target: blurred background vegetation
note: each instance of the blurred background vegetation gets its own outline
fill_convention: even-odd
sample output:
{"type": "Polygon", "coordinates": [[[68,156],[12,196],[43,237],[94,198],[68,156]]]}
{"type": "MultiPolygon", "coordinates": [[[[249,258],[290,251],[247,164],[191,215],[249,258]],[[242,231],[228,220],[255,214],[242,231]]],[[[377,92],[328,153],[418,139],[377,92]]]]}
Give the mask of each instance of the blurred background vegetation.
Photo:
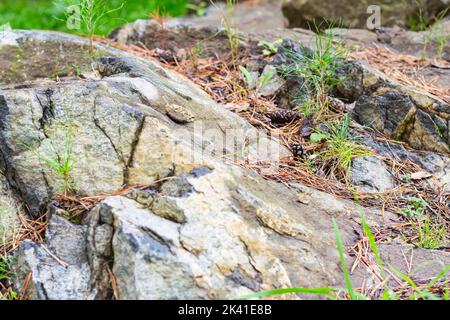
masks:
{"type": "MultiPolygon", "coordinates": [[[[60,5],[55,4],[55,0],[0,0],[0,25],[10,23],[11,27],[15,29],[43,29],[56,30],[70,32],[66,27],[66,23],[64,20],[64,7],[60,5]]],[[[101,35],[106,35],[117,27],[140,18],[148,18],[150,14],[157,14],[168,15],[173,17],[187,14],[187,5],[190,0],[130,0],[126,1],[120,0],[109,0],[112,9],[118,7],[125,1],[124,7],[119,11],[112,13],[98,29],[97,33],[101,35]]]]}

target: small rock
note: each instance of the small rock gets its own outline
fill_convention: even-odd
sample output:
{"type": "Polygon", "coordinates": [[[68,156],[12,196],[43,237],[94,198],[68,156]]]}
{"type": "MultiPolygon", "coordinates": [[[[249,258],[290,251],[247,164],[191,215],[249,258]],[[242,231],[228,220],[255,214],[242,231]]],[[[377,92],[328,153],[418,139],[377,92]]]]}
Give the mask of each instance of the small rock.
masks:
{"type": "Polygon", "coordinates": [[[163,184],[160,189],[161,194],[162,194],[166,196],[177,197],[184,197],[188,196],[192,191],[193,193],[193,188],[192,186],[187,179],[187,175],[183,173],[178,176],[171,179],[163,184]]]}
{"type": "Polygon", "coordinates": [[[155,192],[151,190],[133,190],[124,195],[128,198],[134,200],[145,208],[147,208],[151,207],[154,201],[155,192]]]}
{"type": "Polygon", "coordinates": [[[394,188],[394,182],[392,177],[383,161],[374,156],[368,156],[364,157],[358,158],[352,162],[351,175],[351,179],[353,184],[357,186],[359,191],[364,192],[383,192],[390,189],[394,188]]]}
{"type": "Polygon", "coordinates": [[[173,104],[171,104],[167,106],[167,115],[175,122],[181,124],[189,123],[194,121],[195,117],[191,112],[179,105],[173,104]]]}
{"type": "Polygon", "coordinates": [[[186,223],[186,218],[184,214],[182,209],[180,209],[176,202],[176,200],[168,197],[158,197],[153,204],[151,208],[152,212],[161,217],[172,221],[178,223],[186,223]]]}

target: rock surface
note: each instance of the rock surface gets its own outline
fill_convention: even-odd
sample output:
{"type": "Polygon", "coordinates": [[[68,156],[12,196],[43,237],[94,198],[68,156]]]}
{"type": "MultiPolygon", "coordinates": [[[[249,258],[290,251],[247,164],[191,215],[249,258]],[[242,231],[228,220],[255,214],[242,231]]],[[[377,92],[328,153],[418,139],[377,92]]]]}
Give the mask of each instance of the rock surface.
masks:
{"type": "Polygon", "coordinates": [[[430,183],[435,187],[442,188],[445,192],[450,192],[450,158],[442,154],[412,150],[402,145],[388,142],[381,142],[368,138],[362,140],[362,143],[375,151],[378,155],[390,158],[398,159],[404,161],[411,161],[419,166],[428,173],[433,175],[430,183]]]}
{"type": "MultiPolygon", "coordinates": [[[[95,80],[39,81],[33,82],[25,87],[11,85],[0,88],[0,132],[2,163],[9,183],[17,189],[32,213],[38,213],[55,192],[61,192],[61,178],[48,166],[42,165],[43,158],[54,158],[66,152],[68,140],[73,140],[72,152],[75,163],[71,172],[74,188],[80,194],[93,195],[117,191],[124,185],[148,184],[172,174],[190,170],[198,164],[209,164],[214,157],[224,157],[232,161],[248,159],[268,160],[287,155],[287,151],[235,115],[228,112],[183,78],[149,61],[144,61],[124,55],[118,57],[116,52],[109,52],[112,56],[100,58],[94,62],[92,67],[99,74],[95,80]]],[[[72,37],[43,32],[39,37],[49,37],[43,42],[57,46],[59,41],[70,42],[72,37]]],[[[17,34],[23,44],[35,35],[31,32],[22,32],[17,34]]]]}
{"type": "Polygon", "coordinates": [[[53,216],[46,231],[46,245],[38,245],[27,240],[22,242],[20,247],[16,253],[16,286],[20,288],[31,271],[32,276],[28,290],[31,299],[46,300],[89,300],[106,298],[107,296],[100,286],[92,281],[94,278],[90,266],[87,254],[89,249],[86,234],[87,226],[76,226],[71,224],[66,220],[57,216],[53,216]]]}
{"type": "Polygon", "coordinates": [[[441,59],[450,61],[450,19],[439,22],[431,26],[426,30],[418,32],[410,31],[399,27],[387,28],[383,28],[372,31],[361,29],[346,29],[336,28],[328,30],[335,36],[347,41],[347,43],[361,47],[372,47],[374,46],[385,47],[400,53],[414,56],[418,58],[441,59]]]}
{"type": "MultiPolygon", "coordinates": [[[[14,186],[32,212],[36,212],[47,203],[58,186],[58,179],[24,143],[35,147],[42,153],[65,146],[66,130],[73,130],[73,150],[77,160],[73,170],[77,191],[91,195],[116,191],[124,185],[152,185],[146,188],[133,190],[123,197],[109,197],[90,212],[82,225],[73,225],[53,212],[44,245],[24,241],[16,254],[18,263],[16,286],[20,285],[31,272],[31,297],[38,299],[95,299],[110,298],[112,294],[109,269],[116,278],[118,295],[123,299],[177,298],[206,299],[230,298],[243,294],[271,288],[291,286],[343,285],[331,220],[334,216],[340,225],[345,243],[350,243],[356,239],[355,230],[359,229],[359,213],[353,204],[336,199],[318,200],[329,195],[313,193],[309,201],[321,203],[314,206],[299,202],[298,193],[282,185],[267,181],[246,170],[228,163],[221,153],[219,158],[209,154],[197,159],[202,150],[224,148],[219,142],[229,128],[234,147],[235,138],[246,132],[246,158],[262,160],[283,154],[283,149],[264,135],[250,138],[255,129],[213,102],[188,81],[162,68],[155,63],[141,60],[116,51],[96,60],[91,67],[98,73],[95,79],[62,79],[58,82],[38,80],[29,82],[26,87],[11,84],[1,87],[1,121],[2,157],[9,184],[14,186]],[[196,122],[204,126],[202,143],[191,144],[196,122]],[[259,145],[278,146],[277,153],[260,152],[251,141],[259,141],[259,145]]],[[[379,210],[368,210],[367,215],[371,225],[398,221],[396,215],[386,212],[383,217],[379,210]]],[[[73,37],[41,32],[38,39],[48,38],[57,43],[58,36],[69,42],[73,37]]],[[[34,37],[36,32],[17,32],[18,38],[34,37]]],[[[233,149],[227,154],[235,161],[233,149]]]]}
{"type": "MultiPolygon", "coordinates": [[[[111,36],[120,42],[125,43],[135,41],[150,33],[150,30],[163,32],[166,29],[178,30],[168,35],[155,40],[159,43],[152,44],[151,47],[156,47],[162,49],[167,49],[164,42],[180,42],[178,47],[185,47],[186,41],[198,41],[194,45],[203,45],[203,41],[209,42],[208,37],[201,37],[201,32],[205,32],[210,37],[214,37],[214,33],[210,30],[224,30],[224,21],[227,17],[227,9],[225,4],[221,3],[216,3],[210,6],[204,16],[195,16],[181,17],[169,19],[162,25],[148,20],[139,20],[123,26],[112,32],[111,36]],[[201,30],[199,32],[190,34],[188,29],[201,30]]],[[[283,28],[287,26],[287,21],[283,16],[280,8],[281,4],[277,1],[263,1],[263,3],[257,3],[245,2],[237,4],[232,11],[233,21],[237,30],[245,33],[270,31],[270,30],[283,28]]]]}
{"type": "Polygon", "coordinates": [[[422,1],[404,0],[380,0],[376,1],[346,0],[336,2],[332,0],[315,1],[313,0],[283,0],[283,13],[288,18],[290,27],[300,27],[304,28],[313,27],[325,21],[337,24],[341,27],[350,28],[366,28],[368,18],[373,14],[373,10],[368,12],[368,7],[374,5],[379,6],[381,14],[381,27],[387,27],[395,25],[404,26],[409,18],[416,18],[421,10],[430,15],[424,19],[431,19],[432,16],[447,8],[448,4],[445,0],[422,1]]]}
{"type": "MultiPolygon", "coordinates": [[[[93,209],[87,218],[85,226],[70,226],[68,230],[76,230],[77,236],[68,233],[65,252],[54,243],[62,243],[55,232],[55,226],[60,224],[61,218],[54,216],[47,235],[49,249],[70,266],[65,269],[55,261],[40,273],[35,271],[48,257],[35,252],[42,252],[42,246],[23,243],[18,255],[30,262],[23,265],[26,271],[33,271],[33,283],[40,283],[44,273],[57,274],[60,287],[46,287],[47,297],[66,295],[70,299],[81,294],[89,298],[96,293],[84,290],[92,284],[100,291],[98,283],[107,283],[108,272],[98,272],[108,257],[113,256],[112,268],[117,284],[118,293],[121,299],[227,299],[262,290],[281,287],[301,286],[342,285],[338,254],[335,247],[331,218],[336,217],[347,242],[356,236],[354,231],[358,226],[358,213],[354,206],[336,199],[338,206],[335,210],[317,208],[296,202],[296,192],[274,183],[268,182],[240,168],[229,166],[217,166],[213,170],[201,167],[195,169],[186,175],[177,176],[153,190],[137,190],[120,197],[110,197],[93,209]],[[84,271],[84,278],[77,277],[77,282],[68,281],[72,276],[84,271]],[[93,283],[91,273],[100,275],[93,283]],[[66,253],[76,254],[77,259],[66,253]],[[85,270],[87,263],[90,271],[85,270]],[[72,251],[72,245],[78,249],[72,251]]],[[[381,212],[374,210],[368,216],[373,225],[382,222],[381,212]]],[[[395,215],[388,213],[384,216],[385,222],[397,220],[395,215]]],[[[314,193],[312,199],[327,196],[314,193]]],[[[36,287],[38,297],[43,298],[36,287]]]]}
{"type": "Polygon", "coordinates": [[[19,228],[20,224],[18,217],[18,210],[16,201],[12,192],[4,175],[0,172],[0,243],[2,243],[3,239],[7,239],[19,228]]]}
{"type": "Polygon", "coordinates": [[[358,191],[365,192],[383,192],[387,190],[392,189],[395,185],[393,179],[391,175],[387,169],[383,161],[373,156],[364,157],[355,159],[352,163],[351,174],[351,178],[353,185],[357,186],[358,191]]]}
{"type": "MultiPolygon", "coordinates": [[[[0,61],[10,66],[0,76],[0,130],[0,167],[5,174],[5,185],[17,195],[31,214],[40,215],[45,209],[50,217],[44,243],[23,242],[15,254],[16,288],[30,279],[29,292],[33,299],[161,299],[227,299],[262,290],[286,287],[344,286],[332,221],[336,219],[346,246],[361,238],[360,207],[353,202],[294,183],[287,186],[267,180],[236,164],[276,161],[291,154],[277,142],[213,101],[187,79],[164,68],[154,61],[140,59],[123,52],[98,45],[99,57],[93,61],[81,59],[81,73],[65,69],[72,64],[73,55],[82,55],[87,43],[79,38],[51,32],[10,31],[7,43],[0,43],[0,61]],[[45,158],[63,155],[69,145],[75,160],[71,176],[71,188],[78,194],[89,195],[110,194],[127,187],[128,191],[119,196],[108,196],[89,211],[81,223],[76,225],[62,218],[67,213],[48,202],[54,194],[61,191],[61,178],[46,165],[45,158]],[[44,48],[54,53],[54,58],[39,54],[34,48],[44,48]],[[54,80],[48,79],[55,73],[59,76],[54,80]]],[[[431,95],[398,84],[359,62],[345,61],[338,75],[350,79],[337,88],[340,97],[354,103],[353,116],[361,122],[417,148],[449,153],[449,106],[431,95]]],[[[139,21],[121,28],[113,34],[121,43],[143,42],[151,50],[163,45],[174,53],[191,48],[208,34],[203,53],[207,55],[222,46],[227,36],[215,26],[218,17],[212,10],[209,16],[192,20],[179,19],[162,26],[150,21],[139,21]]],[[[364,143],[382,155],[409,159],[433,174],[444,187],[449,181],[448,156],[435,153],[411,150],[365,138],[364,143]]],[[[361,191],[381,192],[396,186],[383,161],[368,156],[353,163],[353,181],[361,191]]],[[[313,34],[303,30],[272,30],[268,32],[244,34],[243,49],[255,50],[257,41],[285,38],[284,44],[297,50],[293,41],[300,40],[307,47],[312,47],[313,34]]],[[[420,277],[432,277],[442,270],[438,267],[450,263],[450,255],[444,252],[413,249],[414,267],[420,277]]],[[[399,262],[404,247],[399,236],[391,243],[380,246],[381,256],[407,274],[412,266],[399,262]]],[[[385,227],[399,223],[400,217],[387,210],[363,208],[370,226],[385,227]]],[[[256,64],[255,74],[275,70],[276,62],[285,58],[281,49],[270,63],[256,64]]],[[[370,271],[360,267],[351,276],[356,288],[366,282],[370,271]]],[[[260,94],[270,95],[286,89],[284,81],[277,81],[260,94]]],[[[251,10],[242,9],[244,22],[251,10]]],[[[355,260],[347,254],[348,264],[355,260]]],[[[256,27],[249,22],[249,31],[256,27]]]]}

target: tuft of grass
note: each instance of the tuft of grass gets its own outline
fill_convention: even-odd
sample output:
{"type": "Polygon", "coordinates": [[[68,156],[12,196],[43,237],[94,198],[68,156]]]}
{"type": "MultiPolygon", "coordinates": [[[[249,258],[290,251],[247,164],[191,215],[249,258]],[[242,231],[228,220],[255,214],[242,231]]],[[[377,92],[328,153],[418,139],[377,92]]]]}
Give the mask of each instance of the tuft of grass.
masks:
{"type": "Polygon", "coordinates": [[[354,290],[351,281],[350,276],[346,262],[345,257],[343,242],[341,237],[340,230],[335,219],[333,217],[333,227],[334,229],[337,246],[338,251],[342,268],[343,272],[343,275],[346,286],[346,291],[348,294],[351,300],[356,300],[357,294],[354,290]]]}
{"type": "Polygon", "coordinates": [[[192,62],[195,70],[197,70],[199,65],[199,60],[201,56],[202,52],[202,46],[200,42],[199,42],[189,50],[188,55],[188,57],[192,62]]]}
{"type": "Polygon", "coordinates": [[[333,40],[332,33],[325,32],[315,36],[315,50],[310,50],[304,46],[301,53],[290,50],[285,51],[290,63],[279,66],[280,72],[285,78],[295,78],[300,79],[303,84],[302,89],[306,90],[306,93],[311,97],[310,100],[305,102],[306,106],[301,106],[300,109],[308,109],[314,112],[316,119],[320,119],[321,115],[325,112],[329,104],[329,96],[334,88],[342,81],[336,74],[336,72],[344,59],[348,55],[348,51],[344,46],[342,42],[333,40]]]}
{"type": "Polygon", "coordinates": [[[10,279],[11,274],[9,265],[10,263],[10,259],[6,256],[0,256],[0,281],[2,280],[6,280],[10,279]]]}
{"type": "MultiPolygon", "coordinates": [[[[424,13],[422,9],[419,4],[419,12],[414,16],[408,17],[406,20],[406,26],[407,26],[409,30],[413,31],[418,32],[426,30],[428,23],[424,17],[424,13]]],[[[418,1],[414,1],[417,3],[418,5],[418,1]]]]}
{"type": "Polygon", "coordinates": [[[411,221],[414,230],[418,237],[418,239],[412,243],[417,247],[420,248],[435,249],[440,247],[444,243],[446,230],[445,226],[435,225],[430,219],[428,215],[426,215],[414,221],[411,221]]]}
{"type": "Polygon", "coordinates": [[[371,152],[364,147],[357,144],[358,139],[349,134],[349,117],[347,113],[341,121],[335,121],[325,124],[327,130],[316,129],[315,133],[311,136],[311,140],[316,143],[322,141],[326,142],[326,149],[319,156],[329,167],[331,173],[343,175],[346,181],[348,180],[351,169],[352,161],[356,158],[358,158],[371,155],[371,152]]]}

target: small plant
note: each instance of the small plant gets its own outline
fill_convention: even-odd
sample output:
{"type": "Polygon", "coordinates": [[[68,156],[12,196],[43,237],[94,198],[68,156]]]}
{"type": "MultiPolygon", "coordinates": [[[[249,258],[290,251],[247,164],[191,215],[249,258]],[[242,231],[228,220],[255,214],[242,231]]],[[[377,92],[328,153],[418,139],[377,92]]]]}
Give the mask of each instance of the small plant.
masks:
{"type": "Polygon", "coordinates": [[[268,82],[272,79],[275,74],[276,73],[272,70],[268,70],[270,71],[265,72],[259,77],[258,82],[258,90],[267,85],[268,82]]]}
{"type": "Polygon", "coordinates": [[[10,270],[9,263],[10,265],[10,259],[6,256],[0,256],[0,281],[9,279],[11,275],[10,270]]]}
{"type": "Polygon", "coordinates": [[[263,51],[262,52],[264,56],[272,56],[278,53],[278,49],[281,45],[283,41],[282,39],[278,39],[277,41],[271,42],[264,40],[259,41],[258,44],[259,47],[263,47],[263,51]]]}
{"type": "MultiPolygon", "coordinates": [[[[11,25],[9,23],[5,23],[7,24],[0,25],[0,33],[3,33],[7,32],[12,31],[11,25]]],[[[0,35],[3,37],[4,37],[4,35],[0,35]]]]}
{"type": "Polygon", "coordinates": [[[255,87],[255,82],[256,82],[254,78],[248,69],[243,66],[239,66],[239,69],[243,77],[243,79],[247,88],[247,89],[251,89],[255,87]]]}
{"type": "Polygon", "coordinates": [[[402,210],[402,214],[403,213],[409,218],[416,218],[421,217],[424,213],[424,209],[427,205],[426,201],[421,198],[417,197],[409,197],[405,199],[409,202],[408,203],[407,206],[402,210]]]}
{"type": "Polygon", "coordinates": [[[65,195],[67,195],[73,188],[73,183],[71,180],[71,172],[75,163],[73,152],[73,138],[71,133],[67,131],[66,136],[62,150],[55,149],[52,142],[49,143],[49,148],[48,152],[43,153],[36,150],[26,145],[23,145],[29,150],[42,162],[46,165],[56,174],[62,179],[63,184],[62,188],[65,195]]]}
{"type": "Polygon", "coordinates": [[[166,21],[170,18],[170,14],[167,11],[164,5],[158,5],[150,11],[148,15],[149,15],[149,18],[153,20],[159,24],[163,29],[165,26],[166,21]]]}
{"type": "Polygon", "coordinates": [[[440,247],[444,241],[445,238],[446,228],[442,226],[437,225],[431,221],[430,217],[426,214],[425,209],[428,205],[426,201],[418,197],[407,197],[408,204],[402,211],[410,222],[414,232],[417,236],[416,240],[412,242],[416,247],[421,248],[434,249],[440,247]]]}
{"type": "Polygon", "coordinates": [[[319,155],[330,167],[330,171],[334,173],[339,172],[343,172],[345,180],[348,180],[348,178],[351,168],[352,161],[357,158],[371,155],[370,151],[362,146],[357,144],[358,139],[349,135],[349,117],[347,113],[344,117],[342,121],[336,121],[326,124],[326,130],[321,130],[319,129],[311,135],[310,139],[312,143],[318,143],[322,141],[326,142],[326,148],[324,152],[319,155]]]}
{"type": "Polygon", "coordinates": [[[407,27],[412,31],[414,31],[418,32],[423,31],[427,28],[428,24],[425,18],[424,17],[423,11],[418,2],[419,1],[415,1],[418,6],[419,4],[419,11],[416,16],[412,16],[407,18],[406,23],[407,27]]]}
{"type": "Polygon", "coordinates": [[[202,48],[201,43],[198,43],[190,49],[188,55],[189,59],[192,61],[193,65],[196,70],[198,69],[199,62],[199,58],[200,58],[202,52],[202,48]]]}
{"type": "Polygon", "coordinates": [[[310,98],[302,100],[298,103],[298,106],[293,110],[295,110],[301,114],[306,117],[311,116],[317,115],[321,111],[322,107],[315,99],[308,99],[310,98]]]}
{"type": "Polygon", "coordinates": [[[82,68],[78,65],[73,64],[69,67],[65,67],[61,69],[56,71],[48,76],[51,78],[57,79],[60,77],[68,76],[69,75],[73,75],[77,77],[80,77],[82,73],[82,68]]]}
{"type": "Polygon", "coordinates": [[[440,247],[443,244],[446,230],[445,226],[440,226],[433,224],[429,217],[426,215],[416,221],[412,221],[413,230],[417,233],[418,239],[412,243],[419,248],[435,249],[440,247]]]}
{"type": "Polygon", "coordinates": [[[234,18],[234,10],[238,0],[227,0],[226,16],[223,17],[222,21],[226,32],[228,43],[229,49],[230,49],[233,66],[236,68],[236,63],[239,53],[239,34],[237,24],[234,18]]]}
{"type": "Polygon", "coordinates": [[[0,256],[0,301],[3,300],[15,300],[17,297],[19,295],[10,288],[7,288],[8,287],[8,283],[13,275],[11,271],[11,257],[9,256],[0,256]],[[2,283],[6,284],[6,287],[5,287],[2,283]]]}
{"type": "Polygon", "coordinates": [[[268,70],[270,71],[265,72],[259,77],[254,77],[248,69],[242,66],[239,66],[239,69],[243,77],[247,90],[251,90],[251,89],[255,88],[255,96],[257,96],[260,89],[262,88],[271,80],[275,73],[273,70],[268,70]]]}
{"type": "Polygon", "coordinates": [[[123,1],[120,6],[112,9],[108,9],[110,6],[107,0],[59,0],[56,2],[66,6],[66,10],[65,12],[67,21],[74,19],[79,23],[87,34],[89,42],[89,50],[90,54],[94,54],[94,45],[93,47],[94,36],[107,16],[112,13],[122,9],[124,5],[123,1]],[[74,12],[80,15],[78,16],[80,17],[74,16],[74,12]]]}
{"type": "Polygon", "coordinates": [[[317,173],[317,169],[315,165],[315,160],[317,157],[318,156],[314,154],[307,157],[304,159],[303,160],[303,164],[309,172],[315,174],[317,173]]]}

